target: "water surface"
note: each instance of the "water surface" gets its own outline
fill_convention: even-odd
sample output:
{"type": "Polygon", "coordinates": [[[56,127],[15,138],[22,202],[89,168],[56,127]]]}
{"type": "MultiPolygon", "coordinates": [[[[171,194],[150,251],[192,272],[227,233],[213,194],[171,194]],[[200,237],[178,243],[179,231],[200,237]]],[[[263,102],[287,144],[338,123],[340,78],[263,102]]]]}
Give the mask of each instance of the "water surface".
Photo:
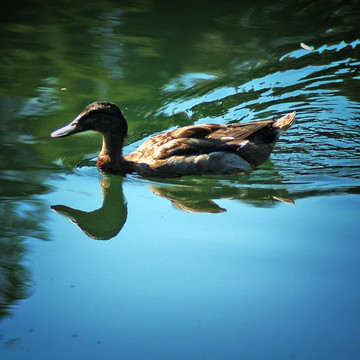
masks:
{"type": "Polygon", "coordinates": [[[1,23],[1,132],[0,209],[3,221],[0,230],[0,359],[79,359],[209,358],[222,359],[320,359],[357,358],[360,354],[358,335],[360,288],[359,240],[360,182],[360,42],[359,7],[356,2],[340,1],[241,2],[95,1],[85,7],[65,1],[58,4],[38,1],[15,6],[8,4],[1,23]],[[100,174],[94,164],[102,141],[98,134],[83,134],[63,139],[50,139],[50,132],[72,120],[89,102],[105,99],[119,104],[128,120],[129,134],[124,152],[131,152],[145,139],[161,131],[187,125],[213,122],[225,124],[267,119],[297,110],[297,122],[279,141],[270,160],[255,171],[244,175],[186,177],[179,179],[146,179],[133,174],[125,178],[100,174]]]}

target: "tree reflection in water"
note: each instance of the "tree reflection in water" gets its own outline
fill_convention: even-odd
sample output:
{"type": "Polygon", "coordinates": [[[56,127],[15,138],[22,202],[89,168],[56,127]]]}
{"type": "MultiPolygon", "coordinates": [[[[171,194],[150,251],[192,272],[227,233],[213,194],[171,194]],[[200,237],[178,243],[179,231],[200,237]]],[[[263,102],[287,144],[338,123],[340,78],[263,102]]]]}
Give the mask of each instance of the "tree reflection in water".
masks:
{"type": "Polygon", "coordinates": [[[27,204],[21,204],[12,199],[9,201],[4,201],[0,202],[0,216],[3,221],[0,230],[0,319],[9,314],[13,305],[19,300],[27,298],[31,294],[32,279],[31,272],[24,262],[27,251],[25,240],[30,237],[46,240],[47,234],[43,227],[44,211],[43,203],[29,200],[27,204]]]}

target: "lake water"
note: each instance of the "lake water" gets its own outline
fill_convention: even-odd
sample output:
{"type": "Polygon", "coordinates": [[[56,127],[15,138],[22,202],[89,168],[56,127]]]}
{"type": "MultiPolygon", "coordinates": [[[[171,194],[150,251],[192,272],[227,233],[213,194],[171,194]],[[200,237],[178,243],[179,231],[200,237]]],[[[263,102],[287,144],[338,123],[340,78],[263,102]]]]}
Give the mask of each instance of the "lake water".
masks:
{"type": "Polygon", "coordinates": [[[1,14],[0,173],[0,359],[356,359],[360,357],[359,327],[360,319],[360,6],[356,1],[267,1],[111,1],[86,3],[37,1],[7,4],[1,14]],[[98,134],[86,133],[63,139],[51,139],[49,133],[74,119],[89,102],[105,99],[119,104],[128,120],[129,134],[124,152],[131,152],[145,139],[164,130],[208,122],[224,124],[268,119],[297,110],[297,122],[279,141],[270,160],[251,173],[242,175],[186,177],[179,179],[148,179],[135,175],[124,177],[100,174],[94,163],[102,141],[98,134]]]}

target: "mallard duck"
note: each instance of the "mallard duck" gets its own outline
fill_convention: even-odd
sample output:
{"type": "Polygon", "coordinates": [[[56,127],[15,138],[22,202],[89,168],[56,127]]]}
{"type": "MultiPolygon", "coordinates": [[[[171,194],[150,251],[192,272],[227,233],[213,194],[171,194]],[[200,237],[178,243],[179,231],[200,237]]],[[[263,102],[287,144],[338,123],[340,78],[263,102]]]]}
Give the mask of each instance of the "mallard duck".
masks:
{"type": "Polygon", "coordinates": [[[123,155],[122,151],[127,132],[127,122],[120,109],[113,103],[103,101],[90,104],[69,124],[53,132],[51,136],[55,138],[63,137],[90,130],[100,132],[103,136],[103,145],[97,160],[97,165],[102,171],[117,174],[138,173],[144,176],[155,177],[179,177],[187,175],[216,174],[230,174],[248,171],[265,162],[269,157],[280,135],[294,123],[296,113],[292,112],[276,120],[271,120],[225,125],[212,123],[187,126],[159,134],[147,140],[135,151],[127,155],[123,155]]]}

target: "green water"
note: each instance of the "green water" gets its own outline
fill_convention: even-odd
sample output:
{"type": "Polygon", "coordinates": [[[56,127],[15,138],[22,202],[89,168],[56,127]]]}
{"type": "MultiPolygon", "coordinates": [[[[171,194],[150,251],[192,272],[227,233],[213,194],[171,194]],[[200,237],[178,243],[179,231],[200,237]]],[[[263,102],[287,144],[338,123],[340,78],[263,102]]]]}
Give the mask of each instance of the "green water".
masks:
{"type": "Polygon", "coordinates": [[[205,1],[140,1],[47,2],[41,1],[8,3],[1,12],[0,103],[0,215],[0,359],[354,359],[360,356],[358,336],[360,289],[359,230],[360,196],[360,6],[356,1],[205,1]],[[208,122],[225,124],[267,119],[297,110],[297,122],[279,141],[269,161],[250,174],[153,180],[134,175],[125,177],[101,175],[94,164],[102,141],[98,134],[88,133],[61,139],[50,139],[49,133],[74,119],[89,102],[105,99],[119,104],[128,120],[129,134],[124,152],[131,152],[145,139],[164,130],[208,122]]]}

